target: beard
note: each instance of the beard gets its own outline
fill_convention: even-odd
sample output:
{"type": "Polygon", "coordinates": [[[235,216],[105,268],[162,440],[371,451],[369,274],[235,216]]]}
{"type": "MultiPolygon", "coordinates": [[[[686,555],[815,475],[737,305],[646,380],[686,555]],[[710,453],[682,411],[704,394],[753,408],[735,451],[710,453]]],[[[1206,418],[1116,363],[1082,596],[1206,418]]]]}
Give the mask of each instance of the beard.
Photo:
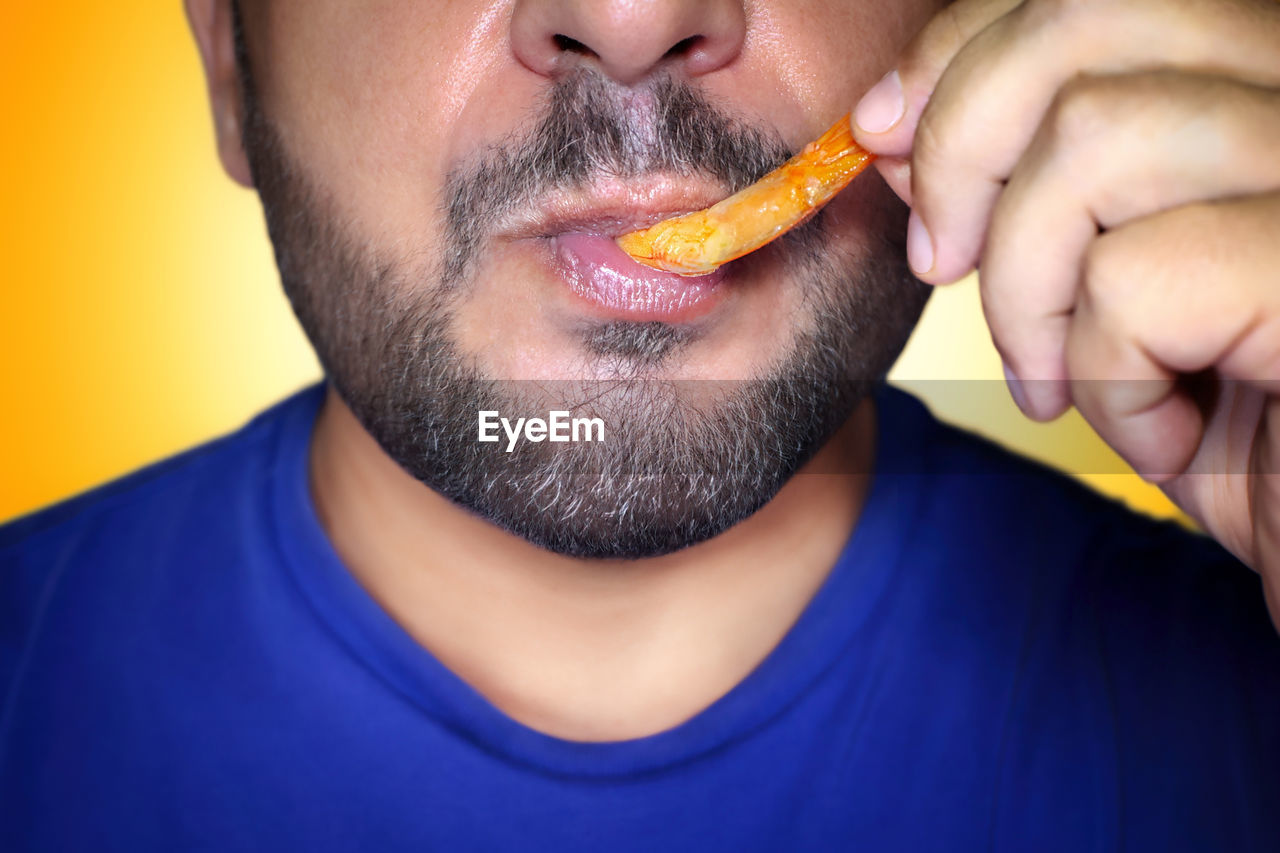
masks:
{"type": "Polygon", "coordinates": [[[337,212],[339,206],[293,162],[260,105],[237,14],[236,36],[244,109],[243,138],[286,293],[334,389],[386,454],[415,479],[493,524],[553,552],[584,558],[642,558],[668,553],[713,537],[757,511],[822,447],[887,371],[917,320],[929,292],[908,273],[901,244],[886,237],[902,231],[902,216],[893,216],[871,251],[857,256],[830,239],[822,213],[778,241],[777,247],[805,298],[806,317],[786,355],[765,374],[748,380],[703,381],[663,379],[662,370],[697,338],[688,327],[660,322],[607,321],[586,325],[580,334],[586,378],[550,381],[510,380],[485,376],[475,357],[459,349],[452,329],[457,304],[466,299],[491,228],[506,214],[531,207],[550,190],[584,186],[600,176],[635,178],[658,173],[711,176],[732,191],[747,185],[787,159],[791,152],[774,137],[728,117],[686,83],[666,77],[650,84],[644,111],[634,109],[633,93],[586,69],[562,78],[552,86],[540,118],[527,134],[503,141],[447,177],[441,202],[444,247],[427,263],[419,252],[391,250],[359,240],[337,212]],[[482,411],[544,416],[553,409],[605,422],[603,442],[487,444],[477,441],[477,415],[482,411]]]}

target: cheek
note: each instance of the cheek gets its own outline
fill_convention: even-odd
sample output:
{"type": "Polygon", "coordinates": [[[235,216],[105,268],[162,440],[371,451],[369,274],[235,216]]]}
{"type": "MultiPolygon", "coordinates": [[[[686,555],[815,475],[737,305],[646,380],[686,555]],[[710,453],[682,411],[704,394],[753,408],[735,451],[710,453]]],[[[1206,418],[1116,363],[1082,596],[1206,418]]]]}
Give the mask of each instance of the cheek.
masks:
{"type": "Polygon", "coordinates": [[[417,248],[437,241],[439,192],[447,169],[464,152],[508,129],[521,104],[527,105],[532,97],[505,70],[496,74],[494,66],[508,60],[503,5],[460,2],[354,2],[347,0],[310,0],[305,4],[272,4],[267,23],[268,58],[257,75],[266,109],[291,159],[305,171],[308,180],[336,202],[347,225],[379,245],[417,248]],[[477,91],[498,75],[512,82],[495,97],[477,97],[477,91]],[[485,103],[483,113],[470,105],[485,103]]]}
{"type": "Polygon", "coordinates": [[[822,125],[851,108],[859,97],[888,70],[898,53],[937,9],[946,4],[940,0],[896,0],[888,2],[814,0],[790,3],[757,2],[750,5],[750,27],[744,58],[760,66],[756,73],[775,81],[790,102],[804,105],[808,126],[822,125]]]}

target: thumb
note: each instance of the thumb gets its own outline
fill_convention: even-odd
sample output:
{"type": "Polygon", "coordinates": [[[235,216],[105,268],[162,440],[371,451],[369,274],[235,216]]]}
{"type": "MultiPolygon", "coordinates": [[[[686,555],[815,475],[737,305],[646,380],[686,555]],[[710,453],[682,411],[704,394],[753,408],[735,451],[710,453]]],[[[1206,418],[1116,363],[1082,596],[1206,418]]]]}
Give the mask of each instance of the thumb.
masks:
{"type": "MultiPolygon", "coordinates": [[[[1020,0],[957,0],[935,16],[908,45],[899,58],[897,65],[867,92],[853,110],[852,124],[855,137],[860,145],[883,158],[904,160],[910,157],[919,120],[939,80],[956,55],[980,32],[1020,4],[1020,0]]],[[[902,169],[881,161],[878,167],[890,186],[910,203],[899,189],[902,169]]]]}

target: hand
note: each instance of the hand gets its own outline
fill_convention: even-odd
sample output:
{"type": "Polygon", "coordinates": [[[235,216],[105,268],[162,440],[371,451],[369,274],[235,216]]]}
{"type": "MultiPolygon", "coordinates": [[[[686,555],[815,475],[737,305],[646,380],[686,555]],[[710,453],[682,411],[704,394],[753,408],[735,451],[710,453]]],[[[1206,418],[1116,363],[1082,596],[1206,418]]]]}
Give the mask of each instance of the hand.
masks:
{"type": "Polygon", "coordinates": [[[913,209],[908,230],[908,258],[922,280],[949,283],[979,266],[984,310],[1016,402],[1033,419],[1053,419],[1073,403],[1106,441],[1237,556],[1262,574],[1273,619],[1280,626],[1280,3],[1269,0],[959,0],[936,17],[908,47],[896,68],[854,110],[857,140],[883,158],[878,165],[889,184],[913,209]]]}

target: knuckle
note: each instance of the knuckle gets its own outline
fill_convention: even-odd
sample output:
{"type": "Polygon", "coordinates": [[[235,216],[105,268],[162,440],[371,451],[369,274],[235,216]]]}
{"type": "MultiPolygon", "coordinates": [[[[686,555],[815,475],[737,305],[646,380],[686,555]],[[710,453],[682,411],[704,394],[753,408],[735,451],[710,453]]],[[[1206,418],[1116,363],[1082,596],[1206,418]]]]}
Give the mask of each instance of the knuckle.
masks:
{"type": "Polygon", "coordinates": [[[917,127],[912,155],[913,175],[920,172],[931,172],[934,166],[944,160],[948,136],[940,126],[944,123],[940,118],[937,110],[926,108],[917,127]]]}
{"type": "Polygon", "coordinates": [[[933,17],[904,53],[908,60],[931,71],[936,76],[948,62],[982,31],[1010,8],[1017,5],[1020,0],[984,0],[984,2],[954,2],[947,5],[933,17]]]}
{"type": "Polygon", "coordinates": [[[911,157],[911,178],[913,198],[913,206],[923,211],[926,216],[941,202],[946,181],[941,179],[955,170],[956,164],[967,162],[963,148],[962,132],[950,130],[950,123],[936,111],[926,110],[917,127],[911,157]]]}
{"type": "Polygon", "coordinates": [[[1103,77],[1082,74],[1071,78],[1057,92],[1046,115],[1047,130],[1055,141],[1073,147],[1085,146],[1103,139],[1114,132],[1117,125],[1128,114],[1124,107],[1124,93],[1116,82],[1103,77]]]}
{"type": "Polygon", "coordinates": [[[1214,280],[1222,270],[1231,268],[1240,248],[1238,230],[1230,220],[1227,207],[1212,201],[1198,201],[1183,205],[1162,216],[1157,245],[1164,270],[1178,270],[1183,278],[1204,281],[1214,280]]]}
{"type": "Polygon", "coordinates": [[[964,45],[968,37],[957,11],[957,5],[953,4],[946,7],[934,18],[928,24],[917,38],[913,40],[904,53],[904,64],[932,70],[938,63],[939,57],[951,57],[964,45]]]}
{"type": "Polygon", "coordinates": [[[1062,34],[1068,29],[1079,36],[1096,38],[1100,28],[1116,26],[1116,22],[1142,20],[1154,12],[1164,16],[1191,15],[1198,17],[1204,13],[1203,8],[1196,10],[1196,6],[1215,8],[1221,14],[1222,0],[1183,0],[1177,3],[1170,3],[1166,0],[1025,0],[1018,11],[1026,25],[1033,28],[1051,28],[1055,33],[1062,34]]]}

